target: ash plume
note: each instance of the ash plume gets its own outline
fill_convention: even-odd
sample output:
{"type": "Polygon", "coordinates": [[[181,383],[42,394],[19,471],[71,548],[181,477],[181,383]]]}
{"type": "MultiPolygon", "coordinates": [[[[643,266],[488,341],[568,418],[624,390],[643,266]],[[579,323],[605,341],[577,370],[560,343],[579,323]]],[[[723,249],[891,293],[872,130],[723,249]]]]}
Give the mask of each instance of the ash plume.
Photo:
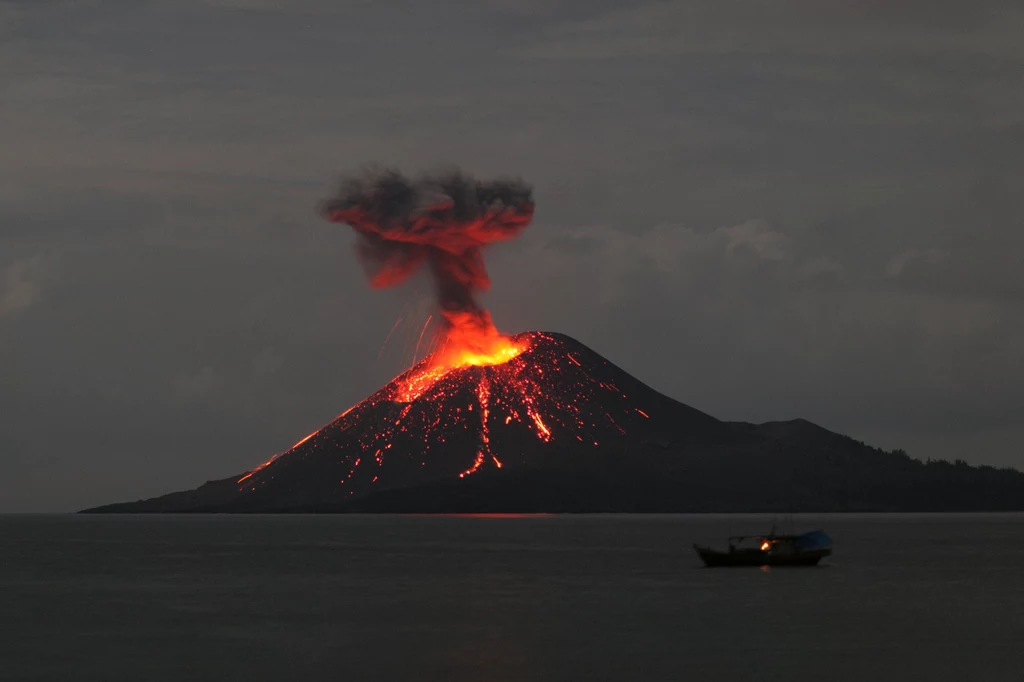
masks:
{"type": "Polygon", "coordinates": [[[323,204],[322,213],[330,221],[350,225],[360,236],[356,251],[368,274],[371,285],[377,289],[402,283],[421,267],[429,267],[434,279],[438,303],[446,324],[448,339],[469,344],[497,335],[488,312],[475,301],[475,293],[488,288],[490,283],[482,254],[484,245],[516,238],[530,223],[534,210],[531,188],[520,180],[479,181],[459,171],[408,178],[394,169],[368,171],[344,179],[336,196],[323,204]]]}

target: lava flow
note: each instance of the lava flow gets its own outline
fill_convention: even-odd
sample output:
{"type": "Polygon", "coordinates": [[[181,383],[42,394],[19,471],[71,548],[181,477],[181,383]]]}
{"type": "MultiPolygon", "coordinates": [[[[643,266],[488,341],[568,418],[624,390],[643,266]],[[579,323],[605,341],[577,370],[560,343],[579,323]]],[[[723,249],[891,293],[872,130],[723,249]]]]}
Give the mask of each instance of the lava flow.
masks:
{"type": "Polygon", "coordinates": [[[300,477],[305,491],[316,481],[318,497],[342,497],[455,476],[465,477],[490,468],[518,467],[545,455],[564,458],[566,452],[623,448],[630,433],[634,441],[652,438],[652,391],[574,340],[552,333],[530,332],[507,338],[510,359],[472,357],[460,364],[429,357],[294,446],[239,480],[250,494],[300,477]]]}

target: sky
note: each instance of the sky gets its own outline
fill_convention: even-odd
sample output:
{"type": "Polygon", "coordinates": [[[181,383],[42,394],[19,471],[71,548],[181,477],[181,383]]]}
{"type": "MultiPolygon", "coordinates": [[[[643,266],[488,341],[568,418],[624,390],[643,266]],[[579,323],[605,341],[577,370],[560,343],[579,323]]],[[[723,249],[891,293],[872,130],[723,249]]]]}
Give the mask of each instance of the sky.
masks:
{"type": "Polygon", "coordinates": [[[374,163],[412,173],[456,165],[480,177],[520,177],[534,186],[537,216],[521,238],[486,253],[494,288],[483,299],[502,331],[547,330],[570,334],[661,392],[723,419],[757,422],[802,417],[885,449],[903,448],[913,456],[1024,468],[1024,29],[1024,9],[1014,2],[801,0],[690,2],[515,0],[348,2],[333,0],[0,0],[0,512],[59,511],[162,494],[244,471],[326,423],[410,364],[417,336],[433,306],[428,280],[395,290],[371,291],[352,253],[352,231],[317,216],[342,175],[374,163]]]}

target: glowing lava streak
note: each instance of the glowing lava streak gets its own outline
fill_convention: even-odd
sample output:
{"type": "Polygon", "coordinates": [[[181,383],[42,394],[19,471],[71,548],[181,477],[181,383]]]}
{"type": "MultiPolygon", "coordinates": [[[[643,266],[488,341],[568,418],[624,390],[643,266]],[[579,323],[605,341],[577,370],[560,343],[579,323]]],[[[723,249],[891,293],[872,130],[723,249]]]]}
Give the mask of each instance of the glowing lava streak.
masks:
{"type": "MultiPolygon", "coordinates": [[[[256,467],[244,476],[238,479],[237,483],[243,482],[262,470],[282,456],[297,449],[319,433],[319,429],[309,434],[296,443],[286,451],[278,453],[256,467]]],[[[357,406],[353,406],[344,411],[337,419],[343,418],[351,412],[357,406]]]]}
{"type": "Polygon", "coordinates": [[[481,381],[478,387],[478,399],[481,406],[481,438],[484,450],[489,454],[497,467],[502,468],[501,462],[491,450],[490,445],[490,435],[488,422],[489,412],[490,381],[484,377],[481,381]]]}
{"type": "Polygon", "coordinates": [[[421,331],[415,348],[413,361],[414,363],[418,361],[420,348],[425,333],[434,315],[429,315],[421,331]]]}
{"type": "Polygon", "coordinates": [[[488,420],[489,408],[490,382],[485,376],[477,386],[477,396],[481,410],[481,425],[480,429],[481,447],[471,468],[459,474],[460,479],[477,471],[485,463],[487,455],[491,457],[497,467],[501,468],[501,463],[498,459],[490,450],[490,436],[488,420]]]}
{"type": "Polygon", "coordinates": [[[538,435],[545,441],[550,440],[551,432],[544,423],[539,414],[531,410],[529,413],[531,418],[535,423],[538,429],[538,435]]]}
{"type": "Polygon", "coordinates": [[[394,332],[403,320],[403,316],[399,316],[389,332],[386,337],[378,353],[377,357],[379,360],[383,353],[384,349],[394,332]]]}

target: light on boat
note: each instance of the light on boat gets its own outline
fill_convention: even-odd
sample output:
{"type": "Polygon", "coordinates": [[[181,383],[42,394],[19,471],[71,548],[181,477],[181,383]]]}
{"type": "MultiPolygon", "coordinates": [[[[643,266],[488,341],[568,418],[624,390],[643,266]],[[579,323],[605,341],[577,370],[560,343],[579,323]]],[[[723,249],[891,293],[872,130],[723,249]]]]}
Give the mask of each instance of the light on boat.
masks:
{"type": "Polygon", "coordinates": [[[764,541],[761,546],[760,549],[763,551],[769,550],[770,544],[768,541],[764,541]]]}

